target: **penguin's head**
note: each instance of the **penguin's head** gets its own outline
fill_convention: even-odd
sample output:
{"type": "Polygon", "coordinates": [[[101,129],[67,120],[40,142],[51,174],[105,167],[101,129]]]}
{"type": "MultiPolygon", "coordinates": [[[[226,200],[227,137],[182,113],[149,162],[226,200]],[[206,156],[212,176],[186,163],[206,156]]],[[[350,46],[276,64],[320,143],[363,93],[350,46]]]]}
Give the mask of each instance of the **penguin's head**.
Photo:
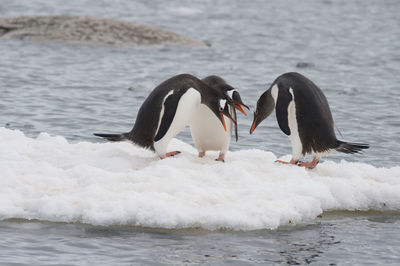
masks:
{"type": "Polygon", "coordinates": [[[247,115],[243,108],[244,107],[250,110],[248,106],[243,103],[241,98],[239,92],[232,88],[231,90],[227,90],[226,93],[232,100],[235,107],[241,112],[245,115],[247,115]]]}
{"type": "Polygon", "coordinates": [[[254,117],[252,125],[250,130],[250,134],[252,134],[256,127],[266,118],[271,114],[274,109],[275,105],[275,103],[274,99],[271,94],[272,90],[272,86],[271,88],[264,92],[260,97],[257,102],[255,111],[254,112],[254,117]]]}
{"type": "MultiPolygon", "coordinates": [[[[234,124],[236,125],[236,119],[235,119],[232,117],[229,111],[229,106],[232,106],[233,110],[234,109],[232,100],[228,98],[223,98],[218,100],[219,102],[219,106],[218,113],[219,111],[219,116],[217,115],[223,126],[225,131],[227,130],[225,122],[224,116],[228,117],[233,123],[234,124]]],[[[236,118],[236,114],[235,113],[235,118],[236,118]]]]}
{"type": "Polygon", "coordinates": [[[215,114],[222,124],[226,132],[226,126],[224,116],[228,117],[234,124],[236,124],[236,120],[232,117],[229,111],[229,107],[230,105],[233,109],[234,108],[232,99],[231,99],[227,97],[223,93],[214,91],[215,93],[213,97],[208,97],[203,103],[209,107],[211,111],[215,114]]]}
{"type": "Polygon", "coordinates": [[[250,110],[248,106],[244,104],[240,96],[239,92],[235,90],[236,89],[226,83],[226,81],[220,77],[215,75],[212,75],[202,79],[202,81],[205,83],[210,87],[211,87],[221,92],[222,92],[233,101],[233,105],[241,112],[245,115],[247,115],[243,108],[248,108],[246,109],[250,110]]]}

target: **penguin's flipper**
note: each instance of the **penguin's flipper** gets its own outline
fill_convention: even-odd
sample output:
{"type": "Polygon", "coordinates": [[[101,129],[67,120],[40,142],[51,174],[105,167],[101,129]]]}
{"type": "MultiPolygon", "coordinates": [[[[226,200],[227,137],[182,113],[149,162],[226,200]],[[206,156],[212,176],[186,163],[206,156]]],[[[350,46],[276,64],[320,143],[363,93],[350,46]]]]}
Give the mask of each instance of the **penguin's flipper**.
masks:
{"type": "Polygon", "coordinates": [[[108,134],[98,133],[94,133],[93,135],[101,137],[106,139],[110,141],[120,141],[127,140],[126,133],[122,134],[108,134]]]}
{"type": "MultiPolygon", "coordinates": [[[[238,127],[237,123],[234,123],[235,131],[235,137],[237,143],[238,140],[238,127]]],[[[236,110],[235,108],[232,108],[233,112],[233,117],[235,121],[237,121],[237,117],[236,110]]]]}
{"type": "Polygon", "coordinates": [[[159,119],[161,119],[161,122],[157,133],[155,137],[154,141],[158,141],[164,137],[164,136],[168,131],[175,116],[177,109],[178,104],[180,99],[184,93],[185,92],[180,90],[178,91],[174,91],[174,93],[167,97],[164,102],[164,111],[163,116],[159,119]]]}
{"type": "Polygon", "coordinates": [[[288,122],[288,107],[292,99],[292,96],[288,93],[290,92],[284,92],[283,90],[279,90],[278,98],[276,104],[276,114],[278,123],[280,128],[286,135],[290,135],[291,134],[288,122]]]}

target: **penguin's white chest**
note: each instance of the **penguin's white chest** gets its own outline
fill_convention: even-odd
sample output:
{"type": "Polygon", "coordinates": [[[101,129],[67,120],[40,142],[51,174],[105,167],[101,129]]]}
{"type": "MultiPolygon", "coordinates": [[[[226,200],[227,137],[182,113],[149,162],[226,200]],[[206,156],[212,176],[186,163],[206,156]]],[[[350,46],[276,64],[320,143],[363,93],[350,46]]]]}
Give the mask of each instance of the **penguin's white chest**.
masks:
{"type": "Polygon", "coordinates": [[[227,130],[225,131],[221,122],[216,116],[206,105],[201,104],[193,116],[193,118],[190,123],[190,129],[193,140],[198,151],[216,150],[224,153],[228,150],[231,138],[232,124],[229,118],[224,117],[227,130]]]}

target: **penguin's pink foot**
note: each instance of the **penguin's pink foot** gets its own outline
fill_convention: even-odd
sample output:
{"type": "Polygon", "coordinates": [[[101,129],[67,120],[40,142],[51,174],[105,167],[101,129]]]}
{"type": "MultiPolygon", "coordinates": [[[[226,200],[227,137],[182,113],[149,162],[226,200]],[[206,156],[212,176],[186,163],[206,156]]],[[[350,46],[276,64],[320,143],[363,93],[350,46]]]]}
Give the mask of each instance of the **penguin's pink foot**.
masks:
{"type": "Polygon", "coordinates": [[[159,157],[162,159],[164,159],[168,157],[172,157],[176,155],[182,153],[179,151],[172,151],[174,152],[169,152],[162,156],[159,157]]]}
{"type": "Polygon", "coordinates": [[[308,169],[312,169],[316,167],[316,166],[319,162],[320,161],[319,158],[315,158],[314,156],[314,159],[310,162],[299,162],[298,164],[299,166],[304,167],[308,169]]]}
{"type": "Polygon", "coordinates": [[[219,154],[219,157],[215,160],[218,161],[224,162],[224,158],[225,154],[219,154]]]}
{"type": "Polygon", "coordinates": [[[203,151],[204,152],[199,152],[198,154],[198,158],[199,157],[201,158],[204,157],[206,153],[203,151]]]}
{"type": "Polygon", "coordinates": [[[282,164],[298,164],[298,160],[294,160],[292,159],[288,162],[280,160],[279,160],[274,161],[282,164]]]}

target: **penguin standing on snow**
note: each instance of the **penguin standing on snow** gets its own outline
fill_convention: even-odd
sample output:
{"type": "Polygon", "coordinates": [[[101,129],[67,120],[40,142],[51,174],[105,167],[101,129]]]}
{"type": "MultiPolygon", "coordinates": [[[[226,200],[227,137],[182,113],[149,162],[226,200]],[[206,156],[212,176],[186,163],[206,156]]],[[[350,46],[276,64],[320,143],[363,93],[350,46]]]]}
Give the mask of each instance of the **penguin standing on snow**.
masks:
{"type": "MultiPolygon", "coordinates": [[[[224,162],[225,155],[229,147],[232,133],[232,125],[235,124],[235,130],[236,140],[238,139],[237,124],[225,118],[226,131],[224,128],[212,112],[206,106],[202,106],[200,111],[196,113],[190,125],[190,130],[195,146],[199,153],[199,157],[204,157],[207,150],[219,150],[219,156],[216,160],[224,162]]],[[[226,111],[236,120],[236,114],[235,107],[246,115],[246,112],[242,109],[245,107],[249,109],[242,101],[239,93],[234,88],[227,84],[225,80],[218,76],[212,75],[201,80],[209,86],[226,95],[233,100],[234,107],[230,105],[225,106],[226,111]]]]}
{"type": "Polygon", "coordinates": [[[182,74],[173,77],[163,82],[154,89],[146,99],[140,108],[133,128],[130,132],[121,134],[111,134],[95,133],[94,135],[102,137],[112,141],[119,141],[128,140],[144,148],[150,149],[156,152],[161,159],[178,154],[178,151],[167,152],[168,144],[173,137],[183,130],[185,126],[192,122],[195,113],[199,111],[202,106],[213,113],[220,122],[226,131],[224,115],[233,120],[226,107],[232,104],[232,100],[224,94],[210,87],[194,76],[187,74],[182,74]]]}
{"type": "Polygon", "coordinates": [[[364,149],[370,148],[368,144],[354,143],[343,142],[337,139],[334,130],[334,121],[326,98],[321,89],[310,80],[299,73],[291,72],[283,74],[276,79],[267,91],[262,94],[258,100],[254,114],[254,119],[250,131],[250,135],[260,123],[271,114],[275,107],[277,119],[280,128],[290,139],[292,146],[292,159],[288,162],[278,160],[278,162],[288,164],[297,164],[311,169],[317,165],[322,155],[327,154],[334,150],[345,153],[357,153],[364,149]],[[315,156],[311,162],[298,162],[307,154],[311,154],[315,156]]]}

